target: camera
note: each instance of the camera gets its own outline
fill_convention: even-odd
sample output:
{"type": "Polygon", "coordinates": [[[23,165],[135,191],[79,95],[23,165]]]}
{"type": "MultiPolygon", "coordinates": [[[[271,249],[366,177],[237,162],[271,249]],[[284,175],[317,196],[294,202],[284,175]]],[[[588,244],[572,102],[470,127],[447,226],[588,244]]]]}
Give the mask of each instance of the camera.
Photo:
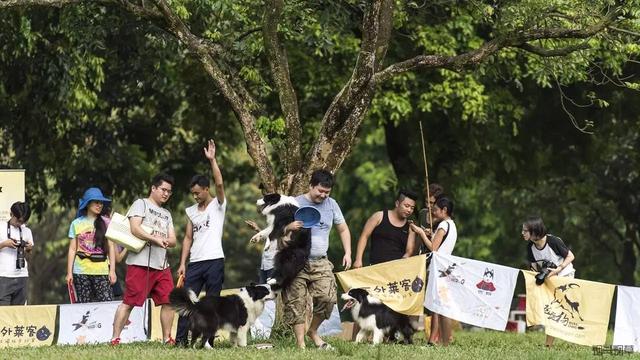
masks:
{"type": "Polygon", "coordinates": [[[21,269],[25,267],[26,266],[25,255],[25,248],[27,244],[25,240],[19,240],[17,245],[16,248],[16,255],[17,253],[16,262],[16,269],[21,269]]]}
{"type": "Polygon", "coordinates": [[[537,285],[539,285],[543,284],[545,280],[548,276],[551,271],[552,270],[557,268],[557,265],[555,263],[545,260],[542,261],[542,262],[538,264],[538,268],[539,268],[538,274],[535,275],[535,280],[537,285]]]}

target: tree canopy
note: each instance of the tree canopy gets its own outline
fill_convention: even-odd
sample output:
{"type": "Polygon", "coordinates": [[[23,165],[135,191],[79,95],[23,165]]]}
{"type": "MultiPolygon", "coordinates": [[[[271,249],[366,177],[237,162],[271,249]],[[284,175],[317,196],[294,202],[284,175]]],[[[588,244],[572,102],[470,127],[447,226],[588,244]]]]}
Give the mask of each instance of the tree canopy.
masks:
{"type": "MultiPolygon", "coordinates": [[[[418,106],[427,111],[450,107],[456,100],[462,104],[461,118],[488,121],[492,110],[509,111],[509,103],[492,103],[479,77],[488,73],[516,85],[530,77],[543,86],[561,86],[570,82],[591,80],[595,68],[619,76],[623,62],[637,53],[638,2],[634,1],[472,1],[463,3],[448,1],[418,3],[409,1],[297,1],[267,0],[259,4],[252,1],[150,1],[7,0],[0,2],[5,27],[21,30],[7,35],[12,51],[6,55],[14,60],[39,50],[55,52],[61,79],[59,95],[68,99],[64,111],[80,110],[95,109],[113,82],[105,77],[105,69],[113,64],[111,56],[137,57],[139,63],[151,62],[153,74],[166,71],[169,77],[186,69],[198,71],[206,84],[201,88],[233,112],[242,130],[247,150],[266,189],[291,193],[303,191],[310,173],[318,167],[336,171],[348,156],[363,121],[373,102],[392,112],[389,120],[396,120],[412,106],[408,93],[389,91],[414,78],[429,77],[427,90],[420,93],[418,106]]],[[[185,106],[171,101],[176,89],[162,89],[163,84],[139,75],[137,85],[113,90],[112,95],[129,102],[147,100],[138,106],[151,110],[150,102],[157,101],[162,113],[129,113],[115,111],[108,116],[127,122],[138,114],[148,122],[167,126],[166,115],[181,116],[185,106]],[[139,87],[154,87],[167,98],[131,99],[139,87]]]]}
{"type": "MultiPolygon", "coordinates": [[[[144,194],[151,174],[163,170],[174,174],[183,185],[193,173],[208,171],[200,151],[207,138],[213,137],[222,150],[220,162],[230,191],[230,209],[239,215],[228,221],[224,233],[231,255],[252,251],[256,257],[232,257],[231,285],[250,277],[258,258],[243,240],[250,236],[241,219],[254,216],[251,204],[259,194],[258,181],[269,191],[299,193],[305,189],[310,172],[321,167],[337,172],[336,192],[355,236],[372,211],[392,205],[392,193],[400,187],[422,188],[424,180],[417,122],[425,125],[431,181],[441,182],[458,203],[460,227],[459,255],[519,266],[523,257],[514,257],[519,223],[528,213],[541,213],[552,229],[576,249],[578,268],[604,281],[634,283],[638,240],[637,158],[631,150],[638,145],[637,79],[628,76],[637,72],[640,4],[636,1],[402,1],[253,1],[0,0],[0,155],[2,166],[26,168],[28,196],[46,221],[46,207],[58,215],[42,225],[42,235],[64,237],[64,217],[86,186],[99,185],[123,205],[144,194]],[[593,241],[602,244],[597,256],[592,253],[593,241]]],[[[170,205],[177,210],[189,200],[177,195],[170,205]]],[[[60,261],[53,242],[47,255],[50,260],[60,261]]],[[[341,248],[331,245],[334,259],[341,248]]],[[[42,270],[49,275],[56,267],[42,270]]]]}

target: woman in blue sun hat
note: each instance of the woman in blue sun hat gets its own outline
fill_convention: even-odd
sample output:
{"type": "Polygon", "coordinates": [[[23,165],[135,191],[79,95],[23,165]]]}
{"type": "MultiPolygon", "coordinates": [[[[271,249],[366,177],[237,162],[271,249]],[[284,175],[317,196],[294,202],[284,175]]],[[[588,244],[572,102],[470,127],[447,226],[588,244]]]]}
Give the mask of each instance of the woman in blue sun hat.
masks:
{"type": "Polygon", "coordinates": [[[116,255],[114,244],[105,237],[106,230],[110,221],[107,212],[110,207],[111,200],[105,197],[100,189],[96,187],[91,187],[86,190],[80,200],[76,217],[70,225],[68,236],[70,240],[67,261],[67,271],[66,280],[68,284],[73,283],[78,303],[109,301],[113,300],[113,292],[111,286],[117,280],[115,271],[116,255]]]}

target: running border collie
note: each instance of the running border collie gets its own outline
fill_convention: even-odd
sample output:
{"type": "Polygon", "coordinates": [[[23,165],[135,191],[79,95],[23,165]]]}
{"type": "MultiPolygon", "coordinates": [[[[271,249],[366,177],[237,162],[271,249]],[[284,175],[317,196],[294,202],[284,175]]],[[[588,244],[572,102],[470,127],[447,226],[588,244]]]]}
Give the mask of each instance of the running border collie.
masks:
{"type": "Polygon", "coordinates": [[[275,241],[277,245],[277,252],[274,258],[274,271],[268,282],[272,289],[277,291],[288,287],[305,265],[310,253],[311,245],[311,238],[310,229],[302,229],[286,234],[285,227],[294,220],[294,215],[299,206],[295,198],[275,193],[266,195],[256,202],[259,212],[266,216],[267,227],[253,236],[250,241],[255,242],[265,239],[265,250],[272,246],[275,241]]]}
{"type": "Polygon", "coordinates": [[[354,342],[359,343],[365,341],[369,332],[373,334],[372,341],[374,345],[381,344],[386,336],[391,340],[395,340],[397,335],[399,335],[400,340],[406,344],[411,344],[414,328],[411,323],[409,316],[401,314],[393,310],[384,304],[378,299],[369,295],[367,290],[360,288],[354,288],[342,294],[341,298],[346,301],[342,310],[351,309],[352,316],[355,322],[359,325],[360,329],[354,342]]]}
{"type": "Polygon", "coordinates": [[[240,289],[239,293],[226,296],[205,296],[200,300],[191,289],[181,288],[174,288],[169,297],[170,303],[179,315],[189,318],[189,324],[192,336],[190,344],[192,348],[200,337],[200,349],[208,342],[213,347],[214,339],[218,330],[223,329],[230,332],[230,340],[234,346],[246,347],[247,343],[247,333],[258,317],[262,314],[266,300],[275,299],[275,294],[267,286],[257,285],[250,285],[240,289]]]}

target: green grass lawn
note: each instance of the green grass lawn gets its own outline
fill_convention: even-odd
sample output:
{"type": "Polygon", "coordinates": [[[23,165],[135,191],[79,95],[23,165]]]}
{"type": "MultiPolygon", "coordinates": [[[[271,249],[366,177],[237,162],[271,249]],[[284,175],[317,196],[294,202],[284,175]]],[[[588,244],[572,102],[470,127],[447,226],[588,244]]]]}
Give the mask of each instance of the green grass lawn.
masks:
{"type": "MultiPolygon", "coordinates": [[[[493,360],[512,359],[578,359],[591,358],[598,359],[614,357],[608,353],[603,356],[594,355],[591,347],[577,345],[558,340],[552,349],[543,348],[544,336],[543,332],[529,332],[525,334],[519,334],[489,331],[476,332],[458,331],[455,335],[455,342],[449,347],[423,347],[424,340],[416,334],[415,345],[393,345],[385,344],[377,347],[367,344],[356,344],[333,338],[326,339],[335,347],[335,351],[323,351],[315,349],[311,343],[307,343],[308,349],[302,351],[295,348],[291,337],[269,341],[274,345],[274,349],[260,350],[250,345],[246,348],[233,348],[226,342],[218,344],[216,348],[199,350],[166,347],[158,343],[146,343],[126,344],[114,347],[108,345],[68,346],[57,346],[37,348],[5,349],[0,350],[1,359],[47,359],[51,358],[68,360],[75,359],[155,359],[222,359],[226,360],[237,359],[247,360],[252,359],[351,359],[471,359],[478,360],[489,359],[493,360]]],[[[623,358],[640,358],[640,355],[625,354],[623,358]]]]}

